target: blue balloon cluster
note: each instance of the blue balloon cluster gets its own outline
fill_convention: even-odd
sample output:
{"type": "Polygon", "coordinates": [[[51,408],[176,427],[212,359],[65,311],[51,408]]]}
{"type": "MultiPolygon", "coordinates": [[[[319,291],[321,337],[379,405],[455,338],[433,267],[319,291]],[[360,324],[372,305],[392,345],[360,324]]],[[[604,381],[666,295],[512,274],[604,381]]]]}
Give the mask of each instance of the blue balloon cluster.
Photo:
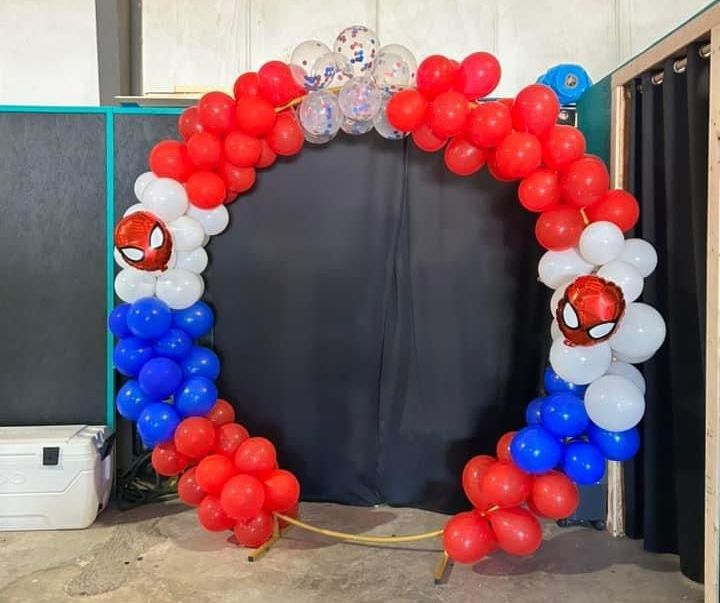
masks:
{"type": "Polygon", "coordinates": [[[551,68],[544,74],[538,78],[538,82],[546,85],[553,89],[562,105],[566,105],[576,103],[582,95],[592,84],[590,77],[582,66],[575,64],[560,64],[551,68]]]}
{"type": "Polygon", "coordinates": [[[549,367],[544,373],[544,387],[546,395],[532,400],[526,410],[527,427],[519,430],[512,440],[510,451],[513,460],[518,467],[529,473],[540,474],[555,469],[561,470],[573,481],[582,485],[592,484],[601,480],[604,474],[606,460],[624,461],[630,459],[637,453],[640,443],[638,430],[634,428],[623,432],[611,432],[600,428],[591,422],[585,409],[583,398],[586,387],[564,381],[549,367]]]}
{"type": "Polygon", "coordinates": [[[173,311],[162,301],[154,297],[146,297],[129,304],[125,303],[114,308],[108,318],[108,327],[118,340],[114,348],[113,361],[116,369],[129,378],[119,390],[115,401],[119,414],[129,420],[137,422],[138,431],[144,443],[149,447],[171,439],[179,422],[185,417],[206,415],[217,400],[218,392],[215,383],[220,373],[220,360],[211,349],[197,344],[196,340],[204,336],[212,329],[214,322],[213,310],[201,300],[184,310],[173,311]]]}

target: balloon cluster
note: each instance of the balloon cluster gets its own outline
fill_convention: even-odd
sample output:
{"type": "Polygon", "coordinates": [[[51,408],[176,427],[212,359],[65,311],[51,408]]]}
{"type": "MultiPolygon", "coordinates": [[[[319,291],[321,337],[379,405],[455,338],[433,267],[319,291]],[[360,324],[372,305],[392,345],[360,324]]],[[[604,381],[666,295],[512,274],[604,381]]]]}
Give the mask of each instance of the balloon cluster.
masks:
{"type": "Polygon", "coordinates": [[[560,64],[550,68],[549,70],[539,77],[537,81],[550,87],[556,93],[561,104],[566,105],[576,103],[582,95],[592,84],[592,82],[587,72],[582,66],[575,64],[560,64]]]}

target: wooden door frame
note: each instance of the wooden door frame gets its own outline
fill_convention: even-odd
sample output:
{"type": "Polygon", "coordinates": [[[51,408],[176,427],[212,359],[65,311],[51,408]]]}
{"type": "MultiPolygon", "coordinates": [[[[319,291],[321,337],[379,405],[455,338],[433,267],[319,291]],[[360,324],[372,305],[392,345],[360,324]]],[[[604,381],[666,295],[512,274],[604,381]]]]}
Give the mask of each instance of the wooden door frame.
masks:
{"type": "MultiPolygon", "coordinates": [[[[718,576],[720,538],[720,512],[718,494],[718,472],[720,468],[720,419],[719,408],[720,386],[720,356],[718,350],[720,339],[720,4],[714,4],[611,74],[611,176],[613,188],[624,188],[627,184],[629,125],[629,88],[638,76],[649,71],[661,70],[663,62],[669,58],[684,56],[687,45],[697,41],[710,42],[710,72],[707,223],[706,366],[706,392],[705,403],[706,419],[705,444],[705,603],[716,603],[720,601],[718,576]]],[[[608,530],[617,537],[624,534],[623,484],[622,465],[611,461],[608,472],[608,530]]]]}

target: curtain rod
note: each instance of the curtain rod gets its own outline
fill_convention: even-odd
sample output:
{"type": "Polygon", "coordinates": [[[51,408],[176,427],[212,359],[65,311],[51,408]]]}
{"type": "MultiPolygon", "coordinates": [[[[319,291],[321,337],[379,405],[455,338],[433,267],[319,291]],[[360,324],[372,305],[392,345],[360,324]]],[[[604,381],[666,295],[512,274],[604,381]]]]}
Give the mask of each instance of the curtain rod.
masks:
{"type": "MultiPolygon", "coordinates": [[[[687,65],[687,56],[677,60],[673,64],[673,71],[679,74],[685,72],[687,65]]],[[[711,53],[711,44],[707,44],[699,48],[698,53],[701,58],[708,58],[711,53]]],[[[663,83],[664,79],[664,72],[655,73],[651,78],[651,83],[654,85],[659,85],[663,83]]]]}

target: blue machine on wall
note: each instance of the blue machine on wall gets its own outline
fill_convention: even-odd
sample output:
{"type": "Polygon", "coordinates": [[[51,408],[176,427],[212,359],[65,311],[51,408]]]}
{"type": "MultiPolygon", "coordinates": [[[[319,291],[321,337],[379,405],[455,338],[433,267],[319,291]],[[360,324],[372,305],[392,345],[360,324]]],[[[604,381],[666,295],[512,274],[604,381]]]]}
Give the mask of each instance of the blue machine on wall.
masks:
{"type": "Polygon", "coordinates": [[[567,105],[576,103],[580,97],[592,84],[591,80],[584,68],[576,64],[561,64],[550,68],[547,72],[539,77],[537,81],[548,86],[554,90],[558,97],[561,105],[567,105]]]}

